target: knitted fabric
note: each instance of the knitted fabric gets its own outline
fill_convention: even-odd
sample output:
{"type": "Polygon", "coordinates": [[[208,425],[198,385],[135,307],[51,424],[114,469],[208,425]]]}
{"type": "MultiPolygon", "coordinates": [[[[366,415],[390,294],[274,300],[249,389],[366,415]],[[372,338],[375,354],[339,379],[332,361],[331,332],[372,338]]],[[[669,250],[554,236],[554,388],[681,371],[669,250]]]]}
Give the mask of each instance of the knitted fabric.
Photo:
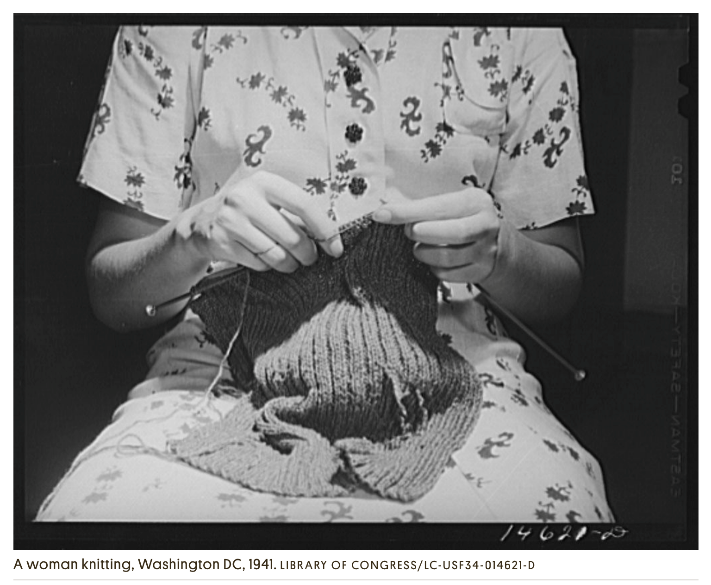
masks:
{"type": "Polygon", "coordinates": [[[412,255],[412,245],[400,227],[369,223],[342,233],[345,251],[341,259],[322,254],[315,264],[292,273],[243,271],[205,293],[191,305],[219,346],[226,351],[238,327],[242,327],[228,359],[238,386],[249,391],[223,420],[197,429],[185,439],[170,445],[174,454],[191,465],[256,490],[294,496],[340,496],[359,486],[384,497],[405,501],[416,499],[433,487],[453,452],[460,448],[474,426],[480,410],[481,388],[476,370],[444,341],[437,331],[437,280],[412,255]]]}

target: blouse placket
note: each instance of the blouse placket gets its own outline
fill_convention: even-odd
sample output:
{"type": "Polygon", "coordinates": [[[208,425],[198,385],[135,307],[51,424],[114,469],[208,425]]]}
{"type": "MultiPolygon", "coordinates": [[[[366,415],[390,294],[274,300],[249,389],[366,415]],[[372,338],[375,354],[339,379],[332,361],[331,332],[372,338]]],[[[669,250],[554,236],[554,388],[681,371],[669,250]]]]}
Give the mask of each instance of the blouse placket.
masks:
{"type": "MultiPolygon", "coordinates": [[[[368,52],[368,47],[360,42],[354,31],[341,28],[329,29],[317,28],[315,33],[324,72],[326,133],[329,153],[329,167],[330,173],[328,185],[329,216],[340,225],[361,217],[379,207],[385,199],[386,184],[385,169],[385,144],[383,128],[381,89],[378,68],[368,52]]],[[[377,30],[370,38],[374,41],[381,36],[377,30]]]]}

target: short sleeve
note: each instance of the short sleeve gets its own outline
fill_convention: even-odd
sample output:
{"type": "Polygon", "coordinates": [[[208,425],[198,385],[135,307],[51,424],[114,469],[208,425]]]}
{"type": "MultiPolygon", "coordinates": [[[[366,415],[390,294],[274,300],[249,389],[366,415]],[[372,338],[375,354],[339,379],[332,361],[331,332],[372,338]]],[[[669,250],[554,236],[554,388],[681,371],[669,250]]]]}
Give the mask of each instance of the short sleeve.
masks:
{"type": "Polygon", "coordinates": [[[490,189],[505,218],[518,228],[538,228],[569,217],[594,213],[584,163],[578,113],[579,101],[575,61],[561,29],[512,29],[514,53],[509,93],[508,116],[505,131],[501,137],[499,157],[490,189]]]}
{"type": "Polygon", "coordinates": [[[190,150],[195,122],[195,63],[200,48],[201,30],[194,27],[121,27],[115,39],[104,86],[88,137],[82,166],[78,180],[81,185],[90,187],[115,200],[158,218],[168,219],[174,216],[190,198],[190,191],[193,187],[190,150]]]}

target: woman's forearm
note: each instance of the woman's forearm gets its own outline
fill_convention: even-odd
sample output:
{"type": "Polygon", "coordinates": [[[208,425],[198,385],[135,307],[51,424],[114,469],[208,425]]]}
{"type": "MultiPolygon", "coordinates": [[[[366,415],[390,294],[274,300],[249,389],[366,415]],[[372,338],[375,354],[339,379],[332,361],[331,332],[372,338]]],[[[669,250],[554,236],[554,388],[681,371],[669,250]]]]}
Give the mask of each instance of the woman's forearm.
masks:
{"type": "MultiPolygon", "coordinates": [[[[528,324],[554,321],[566,315],[577,299],[582,283],[582,267],[575,255],[577,228],[570,224],[539,230],[522,232],[503,221],[499,237],[499,252],[493,272],[480,284],[495,300],[528,324]],[[557,242],[571,241],[571,252],[557,242]],[[550,230],[556,230],[552,238],[550,230]]],[[[583,252],[578,251],[579,258],[583,252]]]]}
{"type": "MultiPolygon", "coordinates": [[[[153,317],[149,317],[145,310],[146,305],[159,303],[187,291],[204,276],[209,262],[179,234],[176,220],[163,225],[152,232],[133,239],[126,239],[112,243],[110,234],[117,227],[111,224],[108,229],[96,230],[103,235],[102,241],[92,241],[87,262],[87,277],[92,306],[97,317],[105,324],[118,331],[128,331],[153,326],[168,319],[184,308],[185,302],[179,303],[163,308],[153,317]]],[[[109,211],[109,216],[100,217],[99,221],[104,223],[103,227],[116,221],[109,211]]]]}

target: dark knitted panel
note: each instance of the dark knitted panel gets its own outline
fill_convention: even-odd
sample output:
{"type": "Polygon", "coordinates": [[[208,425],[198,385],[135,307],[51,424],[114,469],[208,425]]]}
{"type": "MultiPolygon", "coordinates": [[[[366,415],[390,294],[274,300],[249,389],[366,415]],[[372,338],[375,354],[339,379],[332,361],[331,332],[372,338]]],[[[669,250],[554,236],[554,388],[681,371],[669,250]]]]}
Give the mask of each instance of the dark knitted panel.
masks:
{"type": "Polygon", "coordinates": [[[452,453],[461,446],[475,424],[480,409],[481,387],[475,370],[436,333],[437,305],[436,294],[437,280],[412,255],[412,243],[404,236],[402,228],[373,224],[343,233],[345,252],[338,260],[322,254],[315,264],[290,274],[246,271],[207,291],[192,305],[224,352],[241,325],[239,338],[228,358],[239,385],[251,392],[225,420],[198,430],[172,448],[186,462],[254,489],[293,495],[340,495],[349,486],[359,485],[387,497],[410,501],[432,488],[452,453]]]}
{"type": "Polygon", "coordinates": [[[401,326],[419,343],[438,353],[444,344],[435,331],[437,316],[436,294],[437,280],[424,265],[416,260],[412,253],[413,243],[405,237],[401,227],[372,223],[367,227],[361,226],[341,234],[346,252],[340,259],[321,253],[316,263],[292,273],[245,271],[206,292],[190,305],[206,325],[207,330],[224,352],[240,322],[243,302],[245,317],[241,332],[241,347],[230,356],[230,365],[238,376],[249,376],[237,380],[245,386],[250,380],[249,374],[244,372],[245,351],[250,364],[265,351],[291,337],[298,327],[318,313],[329,303],[339,300],[360,304],[367,300],[376,301],[398,318],[401,326]]]}

